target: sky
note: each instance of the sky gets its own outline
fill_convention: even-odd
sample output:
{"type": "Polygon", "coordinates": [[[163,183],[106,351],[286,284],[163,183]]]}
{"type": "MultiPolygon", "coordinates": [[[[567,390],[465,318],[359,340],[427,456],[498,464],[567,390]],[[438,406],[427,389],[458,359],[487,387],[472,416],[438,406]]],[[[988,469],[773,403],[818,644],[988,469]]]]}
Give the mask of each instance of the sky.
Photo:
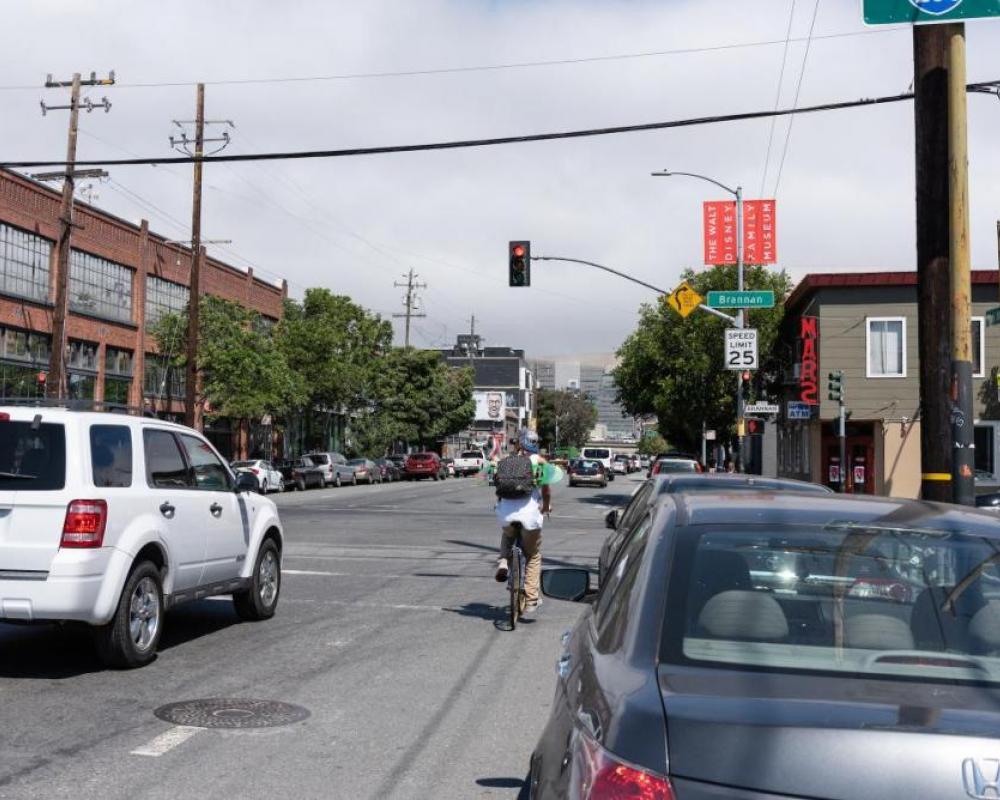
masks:
{"type": "MultiPolygon", "coordinates": [[[[168,4],[98,0],[3,0],[5,43],[0,52],[0,162],[64,157],[67,112],[40,113],[39,102],[65,104],[67,92],[42,88],[46,77],[115,70],[117,85],[87,91],[94,102],[107,95],[113,109],[81,115],[79,159],[169,155],[173,121],[194,118],[195,82],[206,81],[206,118],[232,121],[236,127],[208,126],[208,136],[231,130],[229,153],[347,148],[561,131],[772,109],[905,92],[913,80],[911,30],[864,27],[859,0],[658,0],[282,0],[176,0],[168,4]],[[475,69],[543,61],[575,63],[475,69]]],[[[657,299],[650,291],[593,269],[550,261],[533,263],[531,289],[507,287],[507,242],[528,238],[534,255],[565,256],[603,263],[669,289],[684,269],[702,267],[701,202],[726,196],[701,180],[649,176],[664,168],[705,174],[756,197],[777,199],[778,265],[797,280],[809,272],[915,268],[913,106],[901,103],[779,119],[749,121],[602,137],[472,149],[319,160],[207,165],[202,237],[232,242],[209,247],[210,254],[272,280],[286,278],[293,298],[313,286],[328,287],[385,316],[402,312],[402,290],[394,286],[411,267],[425,284],[411,342],[420,347],[446,346],[474,323],[488,345],[524,348],[529,355],[611,352],[635,329],[640,305],[657,299]]],[[[115,166],[108,181],[94,185],[97,206],[174,239],[190,239],[191,166],[115,166]]],[[[1000,217],[1000,102],[986,94],[968,98],[973,267],[997,268],[996,220],[1000,217]]],[[[968,23],[968,80],[1000,80],[1000,21],[968,23]]]]}

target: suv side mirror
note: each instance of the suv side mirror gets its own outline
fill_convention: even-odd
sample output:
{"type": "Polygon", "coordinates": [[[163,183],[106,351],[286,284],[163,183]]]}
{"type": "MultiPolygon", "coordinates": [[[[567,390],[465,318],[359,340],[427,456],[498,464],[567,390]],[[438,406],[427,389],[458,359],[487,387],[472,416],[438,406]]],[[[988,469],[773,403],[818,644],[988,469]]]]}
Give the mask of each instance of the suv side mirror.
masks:
{"type": "Polygon", "coordinates": [[[542,570],[541,588],[544,595],[557,599],[571,601],[581,601],[590,593],[590,573],[587,569],[577,568],[555,568],[542,570]]]}
{"type": "Polygon", "coordinates": [[[605,516],[605,525],[608,530],[616,530],[618,525],[620,510],[616,508],[609,511],[605,516]]]}
{"type": "Polygon", "coordinates": [[[259,489],[259,484],[256,477],[253,474],[244,472],[237,473],[236,487],[236,491],[241,492],[257,492],[259,489]]]}

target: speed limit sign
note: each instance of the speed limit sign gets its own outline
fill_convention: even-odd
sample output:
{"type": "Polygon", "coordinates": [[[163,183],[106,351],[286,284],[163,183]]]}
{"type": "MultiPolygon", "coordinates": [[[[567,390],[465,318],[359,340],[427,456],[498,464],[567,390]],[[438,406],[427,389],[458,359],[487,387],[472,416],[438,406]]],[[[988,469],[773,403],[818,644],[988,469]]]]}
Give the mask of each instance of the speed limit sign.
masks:
{"type": "Polygon", "coordinates": [[[730,329],[725,330],[726,337],[725,356],[726,368],[732,370],[757,369],[758,365],[758,342],[756,329],[730,329]]]}

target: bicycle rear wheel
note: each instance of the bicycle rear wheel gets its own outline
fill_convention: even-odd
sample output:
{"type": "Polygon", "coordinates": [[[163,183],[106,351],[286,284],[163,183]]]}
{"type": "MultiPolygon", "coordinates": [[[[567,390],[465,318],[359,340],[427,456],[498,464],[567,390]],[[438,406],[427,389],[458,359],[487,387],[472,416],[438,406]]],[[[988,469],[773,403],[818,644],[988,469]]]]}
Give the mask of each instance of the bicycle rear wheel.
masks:
{"type": "Polygon", "coordinates": [[[509,612],[510,627],[512,631],[516,629],[517,621],[523,609],[522,603],[523,593],[523,587],[521,583],[521,553],[519,548],[516,546],[512,548],[508,582],[510,595],[509,612]]]}

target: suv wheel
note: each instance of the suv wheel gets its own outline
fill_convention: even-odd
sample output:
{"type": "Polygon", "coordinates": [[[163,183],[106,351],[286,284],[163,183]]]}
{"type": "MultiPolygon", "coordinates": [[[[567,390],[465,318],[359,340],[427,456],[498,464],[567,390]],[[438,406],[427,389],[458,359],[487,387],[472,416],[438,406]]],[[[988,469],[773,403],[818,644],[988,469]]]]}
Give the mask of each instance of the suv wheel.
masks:
{"type": "Polygon", "coordinates": [[[234,607],[238,616],[245,621],[257,621],[267,619],[274,615],[280,594],[281,578],[280,558],[276,544],[269,538],[263,541],[257,556],[249,588],[233,594],[234,607]]]}
{"type": "Polygon", "coordinates": [[[96,641],[99,656],[106,665],[118,668],[131,668],[143,666],[151,661],[155,656],[161,632],[163,616],[163,592],[160,572],[152,562],[144,561],[135,566],[126,581],[113,618],[110,623],[96,629],[96,641]]]}

